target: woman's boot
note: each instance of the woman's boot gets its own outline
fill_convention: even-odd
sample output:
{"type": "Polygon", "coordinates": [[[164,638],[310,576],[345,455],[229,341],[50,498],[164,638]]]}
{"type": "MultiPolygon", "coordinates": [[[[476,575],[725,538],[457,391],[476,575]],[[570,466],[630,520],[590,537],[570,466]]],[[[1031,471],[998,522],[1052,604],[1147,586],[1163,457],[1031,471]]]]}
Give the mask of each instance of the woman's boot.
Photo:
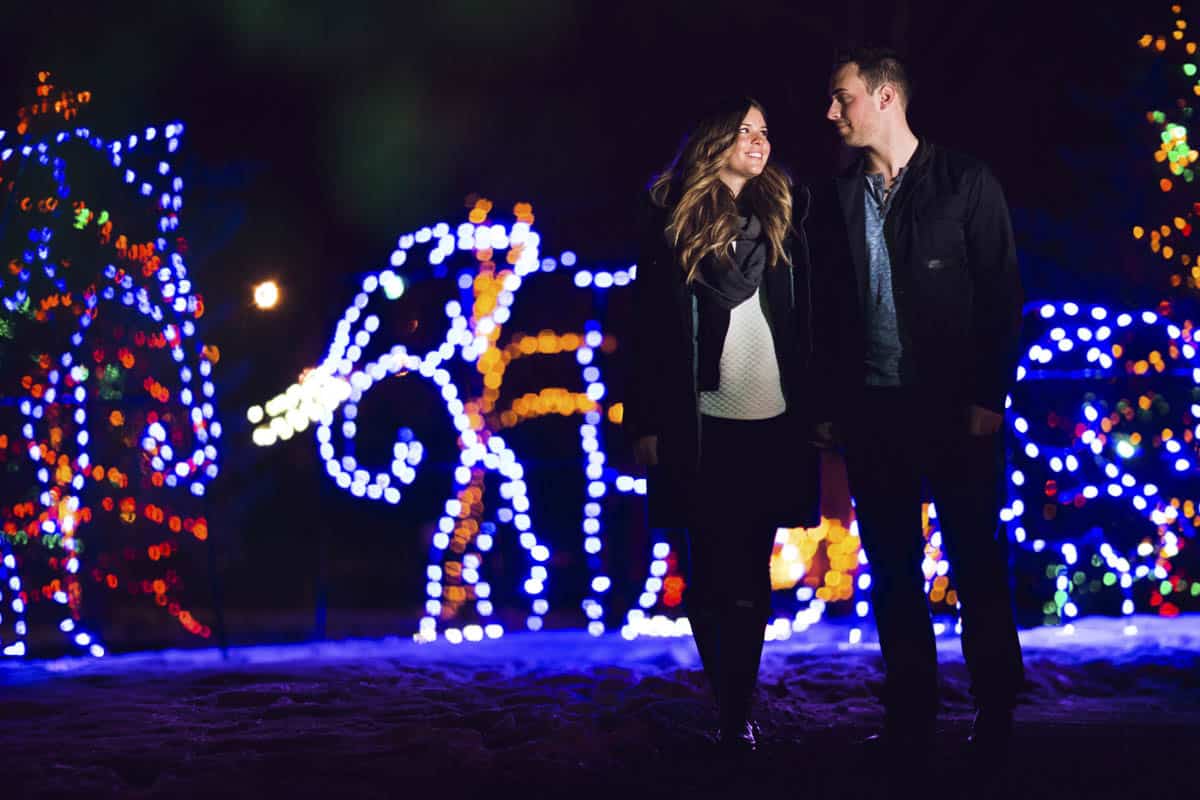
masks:
{"type": "Polygon", "coordinates": [[[754,750],[759,744],[756,728],[750,720],[750,709],[757,680],[763,646],[765,627],[761,611],[754,608],[744,608],[739,606],[729,610],[722,621],[721,632],[719,699],[720,740],[723,745],[738,750],[754,750]]]}

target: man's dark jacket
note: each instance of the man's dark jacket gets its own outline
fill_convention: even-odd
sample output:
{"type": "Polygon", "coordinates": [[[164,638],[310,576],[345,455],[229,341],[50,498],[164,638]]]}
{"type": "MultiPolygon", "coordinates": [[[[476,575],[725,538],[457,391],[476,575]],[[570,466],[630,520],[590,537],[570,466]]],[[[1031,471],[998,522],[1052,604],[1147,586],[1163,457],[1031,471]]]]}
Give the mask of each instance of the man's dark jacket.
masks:
{"type": "MultiPolygon", "coordinates": [[[[692,292],[664,232],[667,224],[667,210],[653,206],[647,198],[639,214],[637,278],[633,286],[633,316],[631,328],[622,349],[626,356],[623,426],[630,443],[645,435],[658,436],[658,465],[647,470],[649,523],[655,527],[693,527],[699,500],[699,462],[702,448],[697,373],[696,309],[692,292]]],[[[792,434],[780,446],[786,454],[786,467],[794,476],[795,491],[781,499],[780,508],[768,510],[780,524],[814,526],[818,520],[817,454],[810,444],[811,352],[810,264],[803,224],[811,196],[805,187],[795,187],[793,232],[784,243],[793,265],[780,264],[766,269],[760,289],[766,298],[792,434]]],[[[780,459],[776,454],[764,453],[762,459],[780,459]]]]}
{"type": "MultiPolygon", "coordinates": [[[[885,221],[884,232],[891,264],[892,283],[902,349],[901,380],[936,399],[1003,412],[1006,394],[1014,376],[1018,354],[1023,295],[1008,209],[998,182],[982,162],[922,140],[904,174],[885,221]]],[[[866,338],[865,305],[868,294],[869,267],[865,223],[865,159],[861,158],[814,197],[809,229],[812,247],[815,369],[823,384],[816,413],[823,420],[847,422],[846,392],[857,390],[865,384],[866,338]]]]}

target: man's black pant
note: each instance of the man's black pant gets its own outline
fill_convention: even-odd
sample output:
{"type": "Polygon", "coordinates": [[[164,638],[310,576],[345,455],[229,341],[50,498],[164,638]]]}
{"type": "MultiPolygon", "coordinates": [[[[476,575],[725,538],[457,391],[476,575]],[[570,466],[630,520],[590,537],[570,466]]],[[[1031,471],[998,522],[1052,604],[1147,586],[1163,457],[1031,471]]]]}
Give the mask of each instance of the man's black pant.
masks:
{"type": "Polygon", "coordinates": [[[921,507],[925,487],[936,506],[944,547],[961,607],[962,645],[977,706],[1011,708],[1024,680],[1021,651],[1013,616],[1007,566],[1007,543],[997,515],[1002,504],[1004,472],[1003,433],[978,437],[968,435],[967,403],[953,403],[906,388],[865,388],[857,396],[843,434],[850,488],[855,499],[859,533],[872,568],[871,595],[886,671],[883,702],[891,718],[928,719],[937,713],[937,659],[922,569],[924,544],[921,507]]]}

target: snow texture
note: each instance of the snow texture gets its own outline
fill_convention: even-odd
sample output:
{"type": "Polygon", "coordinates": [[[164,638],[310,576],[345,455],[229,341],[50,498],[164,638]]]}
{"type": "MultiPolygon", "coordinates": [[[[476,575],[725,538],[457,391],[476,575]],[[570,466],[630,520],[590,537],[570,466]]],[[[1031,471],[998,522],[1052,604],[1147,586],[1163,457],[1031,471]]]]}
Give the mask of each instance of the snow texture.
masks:
{"type": "Polygon", "coordinates": [[[972,712],[958,639],[940,638],[944,708],[930,767],[918,772],[919,795],[899,787],[860,743],[882,720],[873,695],[882,674],[877,645],[845,645],[847,628],[830,623],[766,648],[756,710],[768,744],[745,761],[718,757],[707,737],[716,721],[691,640],[594,638],[580,632],[519,633],[473,645],[417,644],[401,640],[330,642],[217,650],[166,651],[89,659],[0,662],[0,798],[332,798],[515,797],[871,797],[894,796],[962,797],[1137,798],[1173,791],[1192,794],[1200,748],[1200,616],[1170,620],[1139,616],[1137,636],[1124,636],[1122,619],[1088,618],[1077,622],[1073,636],[1048,627],[1022,632],[1029,678],[1008,777],[987,777],[971,765],[964,742],[972,712]]]}

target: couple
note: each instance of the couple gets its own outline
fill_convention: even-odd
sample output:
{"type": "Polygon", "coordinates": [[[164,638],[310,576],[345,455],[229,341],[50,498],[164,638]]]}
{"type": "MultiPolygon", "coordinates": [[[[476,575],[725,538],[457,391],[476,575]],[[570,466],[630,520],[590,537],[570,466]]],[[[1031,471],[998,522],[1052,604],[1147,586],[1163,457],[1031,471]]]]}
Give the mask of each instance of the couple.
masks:
{"type": "Polygon", "coordinates": [[[843,447],[863,546],[872,566],[871,594],[886,672],[884,729],[876,739],[892,757],[923,753],[932,742],[938,704],[936,650],[924,588],[921,501],[926,490],[935,501],[961,604],[964,650],[977,709],[971,740],[976,753],[1000,757],[1007,748],[1023,667],[1008,585],[1006,542],[998,522],[1004,462],[1002,426],[1006,394],[1015,367],[1023,298],[1009,216],[1000,187],[984,164],[914,136],[905,117],[912,90],[903,64],[890,50],[860,50],[840,60],[832,73],[827,117],[859,158],[824,191],[796,187],[771,163],[764,109],[750,99],[702,120],[650,190],[635,283],[630,379],[624,419],[638,462],[647,466],[650,524],[688,529],[690,562],[686,607],[705,673],[719,708],[718,743],[733,751],[754,750],[761,734],[749,714],[770,607],[769,563],[776,527],[817,524],[817,446],[843,447]]]}

